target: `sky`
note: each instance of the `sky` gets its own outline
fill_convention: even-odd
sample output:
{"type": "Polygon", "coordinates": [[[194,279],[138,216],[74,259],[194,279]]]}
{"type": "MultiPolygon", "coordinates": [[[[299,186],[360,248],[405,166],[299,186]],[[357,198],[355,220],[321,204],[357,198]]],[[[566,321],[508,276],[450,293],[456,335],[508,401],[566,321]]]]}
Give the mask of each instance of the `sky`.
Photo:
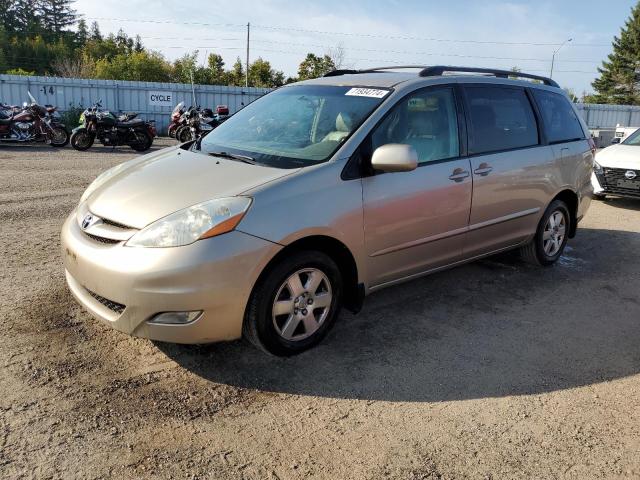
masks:
{"type": "Polygon", "coordinates": [[[97,20],[104,34],[121,28],[131,36],[139,34],[147,47],[160,52],[171,60],[198,49],[201,63],[211,52],[220,53],[230,68],[238,56],[245,62],[247,25],[251,23],[250,62],[261,56],[290,77],[296,74],[298,65],[309,51],[320,55],[339,48],[344,51],[345,67],[354,68],[408,64],[469,66],[503,68],[517,67],[524,72],[549,75],[553,53],[562,43],[571,38],[557,53],[553,78],[563,86],[574,90],[578,95],[592,91],[591,83],[597,76],[597,68],[611,51],[611,43],[628,17],[636,0],[593,1],[589,0],[486,1],[454,0],[445,1],[419,0],[356,1],[350,0],[303,1],[277,0],[245,1],[192,0],[188,2],[136,0],[78,0],[73,6],[90,23],[97,20]]]}

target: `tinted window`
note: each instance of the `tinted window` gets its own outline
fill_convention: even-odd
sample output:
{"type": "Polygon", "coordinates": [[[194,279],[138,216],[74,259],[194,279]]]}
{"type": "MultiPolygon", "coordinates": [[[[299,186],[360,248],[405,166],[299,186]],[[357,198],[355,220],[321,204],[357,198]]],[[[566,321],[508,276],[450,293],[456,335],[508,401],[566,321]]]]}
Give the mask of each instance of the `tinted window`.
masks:
{"type": "Polygon", "coordinates": [[[533,90],[534,97],[541,111],[547,137],[550,143],[558,143],[577,140],[585,138],[581,125],[569,101],[563,95],[537,89],[533,90]]]}
{"type": "Polygon", "coordinates": [[[469,116],[470,129],[469,136],[470,143],[469,147],[470,153],[475,154],[527,147],[539,144],[536,119],[525,91],[521,89],[498,87],[466,87],[466,92],[469,109],[469,116]]]}
{"type": "Polygon", "coordinates": [[[431,89],[421,91],[404,98],[390,111],[381,124],[377,126],[372,135],[372,144],[373,150],[383,145],[391,143],[407,144],[413,146],[418,153],[419,163],[425,163],[459,156],[459,145],[456,107],[453,92],[450,88],[435,90],[431,89]]]}

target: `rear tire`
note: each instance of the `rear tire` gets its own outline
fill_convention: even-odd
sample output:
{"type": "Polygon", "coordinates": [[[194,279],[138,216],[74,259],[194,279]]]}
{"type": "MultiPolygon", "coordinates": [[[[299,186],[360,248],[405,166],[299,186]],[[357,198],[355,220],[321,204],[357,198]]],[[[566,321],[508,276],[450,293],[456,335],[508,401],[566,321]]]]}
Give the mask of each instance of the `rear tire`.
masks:
{"type": "Polygon", "coordinates": [[[137,131],[135,136],[139,137],[144,136],[146,140],[133,143],[128,146],[136,151],[141,152],[148,150],[151,146],[153,142],[153,139],[149,133],[145,131],[137,131]]]}
{"type": "Polygon", "coordinates": [[[328,332],[335,322],[340,310],[343,291],[343,283],[339,269],[334,261],[324,253],[316,251],[301,251],[286,257],[267,272],[254,288],[247,306],[243,327],[243,336],[255,346],[268,353],[279,356],[291,356],[302,352],[318,344],[328,332]]]}
{"type": "Polygon", "coordinates": [[[567,206],[562,200],[554,200],[548,207],[539,223],[536,233],[532,241],[520,249],[521,258],[529,263],[541,266],[549,266],[556,262],[562,254],[566,245],[571,227],[571,216],[567,206]]]}
{"type": "Polygon", "coordinates": [[[71,146],[75,149],[79,151],[85,151],[89,149],[93,145],[95,138],[84,128],[82,128],[73,132],[70,139],[71,146]]]}

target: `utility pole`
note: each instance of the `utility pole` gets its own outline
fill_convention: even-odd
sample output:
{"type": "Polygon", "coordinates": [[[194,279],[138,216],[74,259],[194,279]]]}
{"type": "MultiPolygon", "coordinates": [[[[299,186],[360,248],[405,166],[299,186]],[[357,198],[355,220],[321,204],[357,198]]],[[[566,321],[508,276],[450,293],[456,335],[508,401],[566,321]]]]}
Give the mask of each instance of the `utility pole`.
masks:
{"type": "Polygon", "coordinates": [[[245,87],[249,87],[249,63],[250,41],[250,23],[247,23],[247,35],[246,56],[246,62],[245,83],[245,87]]]}
{"type": "Polygon", "coordinates": [[[566,40],[553,52],[552,59],[550,75],[550,78],[553,78],[553,74],[555,61],[555,57],[556,55],[564,45],[572,41],[574,39],[570,38],[566,40]]]}

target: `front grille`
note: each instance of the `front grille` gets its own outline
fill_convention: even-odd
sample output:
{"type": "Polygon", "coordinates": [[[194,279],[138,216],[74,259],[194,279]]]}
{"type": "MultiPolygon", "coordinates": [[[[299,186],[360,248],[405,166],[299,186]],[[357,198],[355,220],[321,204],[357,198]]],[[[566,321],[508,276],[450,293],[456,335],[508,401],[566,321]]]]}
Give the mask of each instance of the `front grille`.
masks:
{"type": "Polygon", "coordinates": [[[603,168],[603,175],[598,176],[605,191],[622,195],[640,196],[640,170],[613,168],[603,168]],[[636,175],[635,179],[627,179],[625,175],[627,171],[634,171],[636,175]]]}
{"type": "Polygon", "coordinates": [[[115,244],[122,242],[120,240],[110,239],[90,234],[86,232],[84,232],[85,235],[93,240],[98,242],[100,243],[112,245],[115,244]]]}
{"type": "Polygon", "coordinates": [[[86,289],[89,294],[100,303],[107,308],[112,311],[118,314],[122,314],[126,307],[125,305],[116,302],[105,298],[87,289],[86,289]]]}
{"type": "Polygon", "coordinates": [[[126,225],[113,221],[108,219],[102,218],[102,222],[107,225],[113,226],[113,227],[121,229],[128,230],[132,228],[126,225]]]}

